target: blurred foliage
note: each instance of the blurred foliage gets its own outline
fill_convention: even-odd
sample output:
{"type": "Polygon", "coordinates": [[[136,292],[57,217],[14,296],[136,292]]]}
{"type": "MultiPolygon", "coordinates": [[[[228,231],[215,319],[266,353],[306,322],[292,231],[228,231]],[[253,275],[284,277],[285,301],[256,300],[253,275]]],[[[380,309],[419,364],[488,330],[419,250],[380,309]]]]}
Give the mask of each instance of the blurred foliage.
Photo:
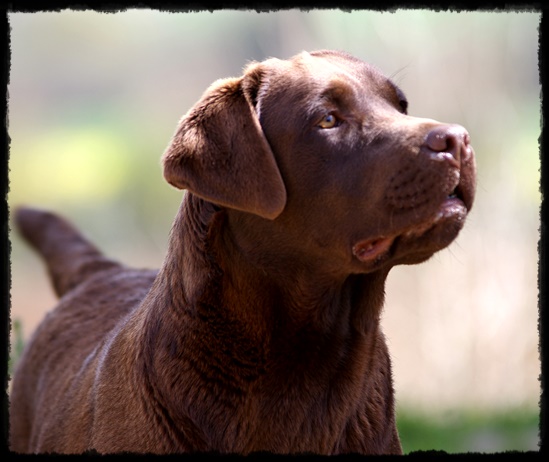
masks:
{"type": "Polygon", "coordinates": [[[26,153],[27,158],[20,156],[13,157],[11,181],[16,184],[26,183],[25,200],[31,202],[39,200],[46,203],[54,203],[60,200],[80,204],[92,201],[98,205],[109,200],[114,195],[119,194],[124,182],[129,178],[127,175],[132,166],[126,142],[118,134],[86,127],[80,127],[75,130],[54,130],[39,134],[27,139],[22,143],[15,142],[13,147],[26,153]],[[46,181],[54,183],[57,187],[44,189],[43,185],[46,181]]]}

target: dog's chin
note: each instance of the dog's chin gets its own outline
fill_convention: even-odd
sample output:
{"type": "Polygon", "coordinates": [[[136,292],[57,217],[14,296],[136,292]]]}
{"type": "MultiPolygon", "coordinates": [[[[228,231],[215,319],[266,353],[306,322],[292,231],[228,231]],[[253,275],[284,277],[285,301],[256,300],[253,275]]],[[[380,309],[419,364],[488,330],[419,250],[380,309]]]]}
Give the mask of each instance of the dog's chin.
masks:
{"type": "Polygon", "coordinates": [[[420,263],[428,259],[436,252],[443,249],[453,242],[464,225],[468,210],[463,201],[456,197],[448,197],[444,202],[435,216],[431,219],[408,229],[395,238],[391,251],[392,251],[391,263],[394,265],[399,264],[411,264],[420,263]]]}
{"type": "Polygon", "coordinates": [[[436,212],[428,218],[402,229],[387,234],[387,236],[378,237],[357,242],[352,248],[353,258],[362,265],[362,269],[366,272],[374,271],[383,267],[401,264],[413,264],[420,263],[428,259],[436,252],[446,247],[456,238],[463,226],[468,212],[468,208],[461,198],[451,195],[446,198],[436,212]]]}

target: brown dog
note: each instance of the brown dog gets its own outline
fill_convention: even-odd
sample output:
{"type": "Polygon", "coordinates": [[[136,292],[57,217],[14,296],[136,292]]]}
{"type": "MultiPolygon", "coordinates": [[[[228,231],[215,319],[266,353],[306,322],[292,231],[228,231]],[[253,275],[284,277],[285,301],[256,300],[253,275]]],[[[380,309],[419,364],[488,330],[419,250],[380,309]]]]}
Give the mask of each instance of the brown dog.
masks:
{"type": "Polygon", "coordinates": [[[274,59],[248,65],[242,77],[216,81],[183,119],[163,159],[165,177],[175,187],[188,189],[172,228],[167,256],[159,272],[130,269],[105,257],[68,224],[53,214],[21,208],[15,217],[22,233],[45,257],[60,302],[39,327],[25,352],[14,379],[11,400],[11,446],[14,451],[78,453],[88,450],[164,453],[192,451],[300,453],[401,453],[395,422],[390,359],[379,323],[387,274],[393,265],[422,262],[454,240],[463,224],[474,197],[475,163],[467,132],[461,127],[406,115],[407,99],[393,83],[369,65],[338,51],[303,53],[286,61],[274,59]]]}

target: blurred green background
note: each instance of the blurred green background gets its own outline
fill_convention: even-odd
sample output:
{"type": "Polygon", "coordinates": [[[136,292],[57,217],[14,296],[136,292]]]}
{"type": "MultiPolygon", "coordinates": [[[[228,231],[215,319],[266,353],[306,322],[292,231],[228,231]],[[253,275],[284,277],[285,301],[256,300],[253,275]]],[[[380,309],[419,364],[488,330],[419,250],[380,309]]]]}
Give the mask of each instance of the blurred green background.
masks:
{"type": "MultiPolygon", "coordinates": [[[[159,267],[165,253],[168,232],[182,197],[161,178],[160,157],[182,116],[216,78],[238,75],[247,62],[273,56],[285,58],[304,50],[327,48],[343,49],[377,66],[404,89],[410,102],[409,114],[464,125],[469,131],[477,155],[479,192],[465,228],[455,243],[422,265],[395,268],[389,276],[383,323],[393,361],[399,427],[405,451],[438,449],[450,452],[538,450],[540,375],[537,321],[537,249],[540,204],[539,181],[540,88],[537,63],[539,14],[534,12],[443,12],[402,10],[387,12],[322,10],[273,12],[231,11],[176,13],[134,9],[114,14],[68,11],[9,15],[11,31],[11,68],[9,88],[10,182],[9,205],[30,204],[54,210],[70,218],[109,255],[139,267],[159,267]]],[[[17,350],[56,301],[40,262],[16,234],[12,234],[12,318],[17,327],[12,330],[13,361],[17,360],[17,350]]]]}

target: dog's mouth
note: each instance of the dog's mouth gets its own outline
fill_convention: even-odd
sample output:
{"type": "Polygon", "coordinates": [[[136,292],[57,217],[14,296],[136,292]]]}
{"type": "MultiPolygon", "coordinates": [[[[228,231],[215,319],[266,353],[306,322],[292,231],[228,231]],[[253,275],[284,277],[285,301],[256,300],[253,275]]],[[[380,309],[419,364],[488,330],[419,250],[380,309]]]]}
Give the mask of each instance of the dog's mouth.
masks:
{"type": "Polygon", "coordinates": [[[396,237],[397,236],[391,237],[382,237],[361,241],[354,245],[352,249],[353,254],[360,262],[368,262],[373,261],[390,249],[396,237]]]}
{"type": "MultiPolygon", "coordinates": [[[[458,223],[460,228],[464,221],[466,216],[472,205],[473,197],[473,192],[471,192],[460,181],[442,202],[435,212],[427,219],[390,234],[386,236],[379,236],[357,242],[352,248],[352,253],[356,259],[364,263],[381,263],[388,256],[394,253],[394,247],[398,244],[414,241],[419,239],[428,234],[434,234],[438,229],[443,230],[449,222],[458,223]]],[[[451,236],[451,240],[456,236],[451,236]]]]}

